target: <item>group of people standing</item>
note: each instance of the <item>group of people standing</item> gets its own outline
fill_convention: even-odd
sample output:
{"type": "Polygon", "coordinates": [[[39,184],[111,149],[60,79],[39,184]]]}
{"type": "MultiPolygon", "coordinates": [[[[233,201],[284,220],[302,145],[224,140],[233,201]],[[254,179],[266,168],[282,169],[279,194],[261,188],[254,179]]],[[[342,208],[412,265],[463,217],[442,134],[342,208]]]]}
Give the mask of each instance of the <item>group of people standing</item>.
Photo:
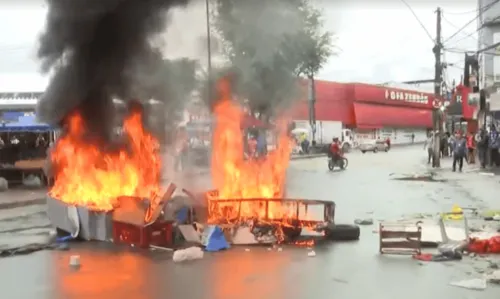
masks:
{"type": "MultiPolygon", "coordinates": [[[[439,151],[441,157],[453,157],[452,170],[456,171],[457,165],[460,172],[462,171],[464,159],[469,164],[474,164],[477,156],[483,170],[487,165],[491,166],[495,165],[500,167],[500,154],[499,156],[500,141],[499,134],[494,125],[490,125],[489,130],[480,129],[476,132],[468,132],[466,135],[459,131],[452,135],[447,131],[440,139],[440,147],[439,151]]],[[[428,164],[431,163],[434,157],[434,152],[435,133],[430,133],[424,146],[428,151],[428,164]]]]}

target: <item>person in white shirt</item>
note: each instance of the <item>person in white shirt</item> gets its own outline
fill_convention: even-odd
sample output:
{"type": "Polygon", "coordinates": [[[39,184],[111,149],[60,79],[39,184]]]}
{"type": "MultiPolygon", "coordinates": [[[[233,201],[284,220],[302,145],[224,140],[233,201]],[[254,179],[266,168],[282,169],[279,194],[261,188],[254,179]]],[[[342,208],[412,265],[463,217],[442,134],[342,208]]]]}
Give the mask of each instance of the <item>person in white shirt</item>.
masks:
{"type": "Polygon", "coordinates": [[[428,157],[428,164],[430,164],[433,159],[434,141],[434,134],[429,132],[428,137],[424,144],[424,150],[427,149],[428,157]]]}

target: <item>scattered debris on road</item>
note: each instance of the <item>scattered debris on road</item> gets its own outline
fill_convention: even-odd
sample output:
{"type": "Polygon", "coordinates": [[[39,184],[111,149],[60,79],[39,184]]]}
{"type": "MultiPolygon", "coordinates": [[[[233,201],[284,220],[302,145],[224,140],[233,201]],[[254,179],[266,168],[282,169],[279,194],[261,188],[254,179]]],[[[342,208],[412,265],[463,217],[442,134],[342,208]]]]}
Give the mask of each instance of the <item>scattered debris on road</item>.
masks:
{"type": "Polygon", "coordinates": [[[380,254],[403,254],[420,255],[422,247],[421,241],[422,233],[421,220],[416,222],[381,222],[379,225],[379,250],[380,254]]]}
{"type": "Polygon", "coordinates": [[[405,181],[430,182],[447,182],[447,180],[445,179],[440,179],[436,178],[436,174],[434,173],[427,173],[425,174],[424,174],[403,175],[399,177],[392,178],[392,180],[405,181]]]}
{"type": "Polygon", "coordinates": [[[372,225],[374,222],[372,218],[366,218],[364,219],[355,219],[354,223],[358,225],[372,225]]]}
{"type": "Polygon", "coordinates": [[[486,280],[490,283],[497,284],[495,285],[500,285],[500,270],[497,270],[489,274],[485,275],[486,280]]]}
{"type": "Polygon", "coordinates": [[[80,256],[78,255],[71,255],[69,261],[69,266],[74,267],[72,268],[76,268],[80,267],[81,263],[80,265],[80,256]]]}
{"type": "Polygon", "coordinates": [[[194,246],[184,249],[175,250],[172,258],[174,262],[181,262],[193,260],[202,259],[204,255],[204,254],[203,250],[199,247],[194,246]]]}
{"type": "Polygon", "coordinates": [[[474,290],[485,290],[487,287],[486,280],[482,278],[473,278],[475,279],[470,279],[452,282],[450,282],[450,285],[453,286],[469,289],[474,290]]]}

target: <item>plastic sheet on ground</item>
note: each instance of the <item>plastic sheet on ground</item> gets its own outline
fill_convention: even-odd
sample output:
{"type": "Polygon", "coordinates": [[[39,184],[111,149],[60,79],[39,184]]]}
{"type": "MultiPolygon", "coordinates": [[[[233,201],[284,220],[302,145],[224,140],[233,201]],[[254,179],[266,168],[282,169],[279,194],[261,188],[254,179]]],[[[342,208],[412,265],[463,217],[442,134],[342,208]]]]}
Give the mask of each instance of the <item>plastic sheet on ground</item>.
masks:
{"type": "Polygon", "coordinates": [[[7,191],[8,189],[8,182],[5,178],[1,177],[0,178],[0,192],[7,191]]]}
{"type": "Polygon", "coordinates": [[[486,281],[485,279],[479,278],[473,278],[475,279],[470,279],[453,282],[450,283],[450,285],[463,288],[474,290],[485,290],[487,286],[486,281]]]}
{"type": "Polygon", "coordinates": [[[204,254],[201,248],[197,247],[188,247],[190,248],[176,250],[173,255],[173,261],[176,262],[180,262],[192,260],[201,259],[203,258],[204,254]]]}
{"type": "Polygon", "coordinates": [[[219,226],[209,226],[206,231],[205,240],[205,242],[203,242],[205,246],[205,250],[208,251],[213,252],[222,250],[230,248],[230,246],[226,239],[222,230],[219,226]]]}
{"type": "Polygon", "coordinates": [[[466,249],[470,252],[481,254],[487,253],[490,254],[500,254],[500,235],[498,236],[493,236],[487,239],[485,239],[473,238],[466,249]]]}
{"type": "Polygon", "coordinates": [[[39,188],[42,186],[42,182],[40,178],[34,175],[28,175],[27,177],[23,179],[22,184],[27,187],[32,188],[39,188]]]}

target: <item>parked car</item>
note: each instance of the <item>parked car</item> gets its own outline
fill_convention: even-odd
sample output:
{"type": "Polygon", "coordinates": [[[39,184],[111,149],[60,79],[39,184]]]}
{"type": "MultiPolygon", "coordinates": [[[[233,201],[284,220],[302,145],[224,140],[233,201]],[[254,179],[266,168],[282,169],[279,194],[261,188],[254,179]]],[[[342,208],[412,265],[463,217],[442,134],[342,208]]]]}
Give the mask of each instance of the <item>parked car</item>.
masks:
{"type": "Polygon", "coordinates": [[[376,153],[379,151],[383,151],[388,152],[389,148],[389,147],[386,141],[382,140],[372,140],[359,144],[359,148],[362,153],[371,152],[376,153]]]}

